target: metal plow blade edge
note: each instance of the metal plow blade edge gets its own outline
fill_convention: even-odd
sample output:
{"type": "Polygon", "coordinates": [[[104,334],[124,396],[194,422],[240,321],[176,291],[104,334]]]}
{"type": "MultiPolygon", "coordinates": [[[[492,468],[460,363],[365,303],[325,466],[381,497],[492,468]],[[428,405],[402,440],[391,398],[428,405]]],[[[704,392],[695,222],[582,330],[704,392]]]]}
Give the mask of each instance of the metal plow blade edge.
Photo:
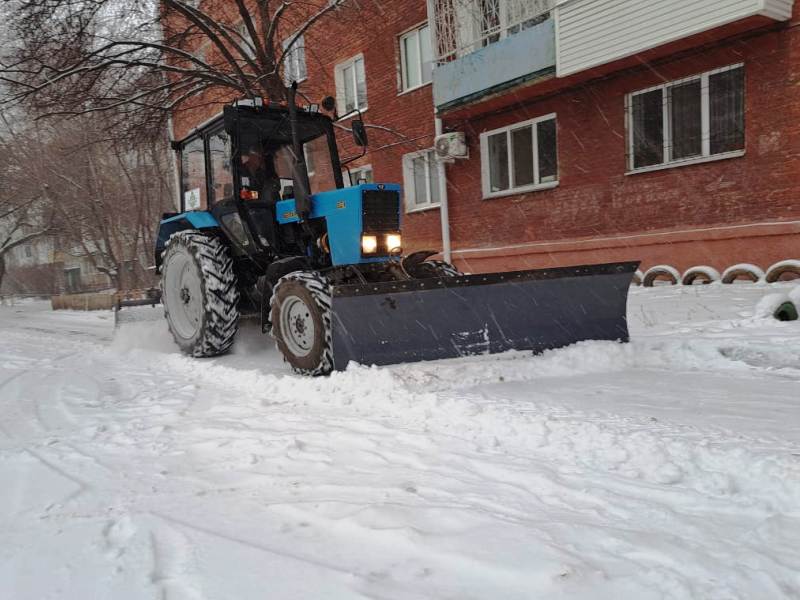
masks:
{"type": "Polygon", "coordinates": [[[164,313],[159,289],[149,289],[147,290],[137,290],[118,297],[113,308],[115,329],[127,324],[164,320],[164,313]]]}
{"type": "Polygon", "coordinates": [[[629,341],[626,314],[627,295],[638,262],[618,263],[416,280],[404,282],[335,286],[332,295],[332,346],[335,370],[343,370],[351,360],[366,365],[381,365],[522,350],[537,352],[562,347],[582,340],[610,340],[629,341]]]}

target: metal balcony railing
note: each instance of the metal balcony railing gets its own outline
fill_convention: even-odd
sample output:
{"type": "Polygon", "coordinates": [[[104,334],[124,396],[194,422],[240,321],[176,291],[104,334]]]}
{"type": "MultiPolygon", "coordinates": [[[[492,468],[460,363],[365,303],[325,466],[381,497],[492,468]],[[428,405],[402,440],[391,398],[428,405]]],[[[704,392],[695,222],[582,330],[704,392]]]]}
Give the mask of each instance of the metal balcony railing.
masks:
{"type": "Polygon", "coordinates": [[[429,0],[429,11],[433,16],[435,35],[435,51],[437,64],[445,63],[469,54],[505,38],[537,25],[548,19],[556,0],[429,0]]]}

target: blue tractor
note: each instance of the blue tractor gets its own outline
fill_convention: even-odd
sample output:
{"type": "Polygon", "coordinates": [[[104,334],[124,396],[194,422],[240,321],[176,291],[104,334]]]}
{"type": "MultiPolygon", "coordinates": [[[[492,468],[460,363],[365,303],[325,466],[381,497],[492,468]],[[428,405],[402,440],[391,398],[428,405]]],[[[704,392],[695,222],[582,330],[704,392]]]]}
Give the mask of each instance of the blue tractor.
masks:
{"type": "MultiPolygon", "coordinates": [[[[298,108],[292,86],[286,106],[254,101],[235,103],[175,145],[181,167],[181,213],[165,214],[159,226],[155,256],[166,319],[175,341],[184,352],[196,357],[220,355],[232,346],[242,315],[259,317],[263,332],[271,332],[281,353],[296,372],[315,376],[346,367],[349,362],[384,364],[497,352],[513,349],[541,351],[586,339],[628,339],[625,315],[627,292],[637,262],[465,276],[447,263],[432,259],[434,250],[402,254],[400,185],[388,183],[345,182],[346,162],[340,161],[333,120],[316,107],[298,108]]],[[[365,148],[368,140],[362,121],[352,120],[354,143],[365,148]]],[[[334,102],[328,97],[322,106],[330,111],[334,102]]]]}

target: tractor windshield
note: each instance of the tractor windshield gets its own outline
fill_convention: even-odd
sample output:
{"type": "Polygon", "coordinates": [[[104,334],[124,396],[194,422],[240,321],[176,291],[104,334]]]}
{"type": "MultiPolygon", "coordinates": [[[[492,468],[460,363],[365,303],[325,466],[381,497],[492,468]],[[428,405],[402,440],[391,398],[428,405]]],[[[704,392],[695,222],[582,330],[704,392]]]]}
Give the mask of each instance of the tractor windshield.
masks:
{"type": "MultiPolygon", "coordinates": [[[[274,199],[291,196],[292,176],[295,159],[288,117],[277,119],[247,119],[240,129],[240,184],[242,188],[258,191],[261,197],[274,199]]],[[[329,124],[319,119],[301,118],[299,126],[305,162],[307,167],[311,193],[334,189],[336,185],[334,166],[329,145],[329,137],[333,135],[329,124]]]]}

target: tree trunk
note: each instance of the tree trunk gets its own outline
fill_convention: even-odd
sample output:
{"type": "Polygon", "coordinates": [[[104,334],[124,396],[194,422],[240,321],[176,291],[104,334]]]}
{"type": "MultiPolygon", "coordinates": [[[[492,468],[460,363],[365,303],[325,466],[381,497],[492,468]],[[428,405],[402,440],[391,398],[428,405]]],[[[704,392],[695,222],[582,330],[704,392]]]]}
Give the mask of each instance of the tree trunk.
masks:
{"type": "Polygon", "coordinates": [[[4,253],[0,253],[0,291],[2,291],[2,285],[6,269],[6,266],[5,257],[4,253]]]}

